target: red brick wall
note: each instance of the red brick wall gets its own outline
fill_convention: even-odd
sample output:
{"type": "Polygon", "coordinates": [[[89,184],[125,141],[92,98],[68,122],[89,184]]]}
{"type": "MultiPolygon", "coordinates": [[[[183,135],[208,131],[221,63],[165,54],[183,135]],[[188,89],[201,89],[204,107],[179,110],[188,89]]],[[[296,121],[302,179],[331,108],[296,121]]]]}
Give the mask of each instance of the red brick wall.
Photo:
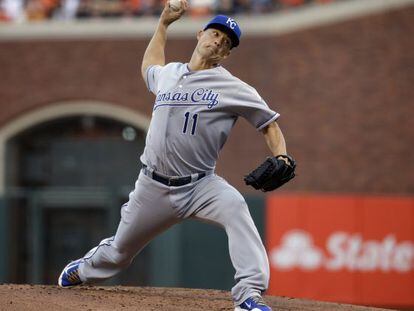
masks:
{"type": "MultiPolygon", "coordinates": [[[[414,80],[413,61],[414,8],[412,8],[275,37],[245,37],[241,45],[223,65],[237,76],[254,86],[274,109],[282,114],[279,122],[285,134],[289,152],[298,159],[298,178],[282,189],[289,191],[396,193],[414,194],[414,129],[410,119],[414,109],[414,90],[412,86],[414,80]]],[[[63,100],[90,99],[116,103],[150,115],[153,97],[147,91],[139,75],[139,64],[148,40],[81,40],[77,41],[48,41],[0,42],[0,125],[33,109],[63,100]]],[[[251,191],[242,184],[242,176],[261,162],[268,152],[261,135],[240,119],[219,158],[218,171],[243,192],[251,191]]],[[[169,41],[167,52],[168,60],[188,61],[195,43],[193,38],[169,41]]]]}

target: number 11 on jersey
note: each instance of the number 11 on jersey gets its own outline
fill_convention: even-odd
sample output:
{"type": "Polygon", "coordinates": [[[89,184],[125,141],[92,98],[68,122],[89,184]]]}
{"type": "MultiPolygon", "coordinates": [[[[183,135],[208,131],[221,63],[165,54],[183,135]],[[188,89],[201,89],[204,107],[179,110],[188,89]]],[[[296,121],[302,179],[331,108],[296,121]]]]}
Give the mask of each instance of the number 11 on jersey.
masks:
{"type": "Polygon", "coordinates": [[[189,126],[189,120],[192,119],[191,134],[191,135],[195,135],[196,127],[197,126],[198,114],[193,114],[193,115],[190,119],[190,112],[186,112],[184,116],[184,120],[183,133],[186,134],[189,126]]]}

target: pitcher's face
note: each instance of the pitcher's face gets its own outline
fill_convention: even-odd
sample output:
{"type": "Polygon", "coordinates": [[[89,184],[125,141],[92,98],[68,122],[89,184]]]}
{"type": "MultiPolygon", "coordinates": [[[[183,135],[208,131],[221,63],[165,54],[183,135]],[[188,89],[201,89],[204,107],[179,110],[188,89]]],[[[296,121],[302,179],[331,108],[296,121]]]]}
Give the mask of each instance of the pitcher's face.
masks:
{"type": "Polygon", "coordinates": [[[203,31],[199,31],[197,35],[198,43],[196,49],[199,54],[204,58],[219,61],[228,57],[229,56],[232,45],[231,39],[229,37],[226,33],[220,30],[212,28],[210,28],[203,31]]]}

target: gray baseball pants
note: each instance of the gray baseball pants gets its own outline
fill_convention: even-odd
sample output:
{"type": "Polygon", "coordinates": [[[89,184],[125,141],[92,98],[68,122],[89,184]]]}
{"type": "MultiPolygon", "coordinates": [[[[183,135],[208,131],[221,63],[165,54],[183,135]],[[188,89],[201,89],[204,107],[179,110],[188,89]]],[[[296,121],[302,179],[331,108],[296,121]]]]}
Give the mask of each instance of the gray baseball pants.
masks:
{"type": "Polygon", "coordinates": [[[232,295],[235,305],[239,305],[248,297],[262,293],[268,287],[269,275],[269,265],[265,249],[249,212],[246,202],[240,193],[222,178],[214,174],[205,177],[198,181],[180,187],[169,187],[152,179],[141,172],[136,182],[134,191],[130,193],[128,202],[121,207],[121,219],[115,236],[105,239],[97,246],[89,251],[84,257],[79,269],[81,280],[90,283],[106,279],[115,275],[128,266],[136,255],[157,235],[163,232],[173,225],[189,218],[200,220],[222,227],[227,232],[231,261],[236,271],[235,276],[236,283],[232,290],[232,295]]]}

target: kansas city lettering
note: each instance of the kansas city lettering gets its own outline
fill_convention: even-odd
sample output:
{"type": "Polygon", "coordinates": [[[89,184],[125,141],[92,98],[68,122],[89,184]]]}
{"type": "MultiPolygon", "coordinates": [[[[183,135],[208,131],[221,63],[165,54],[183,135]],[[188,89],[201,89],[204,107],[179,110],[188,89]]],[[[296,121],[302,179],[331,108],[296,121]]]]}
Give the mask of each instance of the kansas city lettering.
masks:
{"type": "Polygon", "coordinates": [[[186,103],[190,104],[194,103],[201,104],[205,104],[210,109],[217,105],[219,102],[218,100],[219,94],[214,92],[209,89],[200,88],[193,91],[192,93],[188,92],[173,92],[161,93],[157,94],[155,102],[157,106],[158,105],[164,103],[186,103]]]}

